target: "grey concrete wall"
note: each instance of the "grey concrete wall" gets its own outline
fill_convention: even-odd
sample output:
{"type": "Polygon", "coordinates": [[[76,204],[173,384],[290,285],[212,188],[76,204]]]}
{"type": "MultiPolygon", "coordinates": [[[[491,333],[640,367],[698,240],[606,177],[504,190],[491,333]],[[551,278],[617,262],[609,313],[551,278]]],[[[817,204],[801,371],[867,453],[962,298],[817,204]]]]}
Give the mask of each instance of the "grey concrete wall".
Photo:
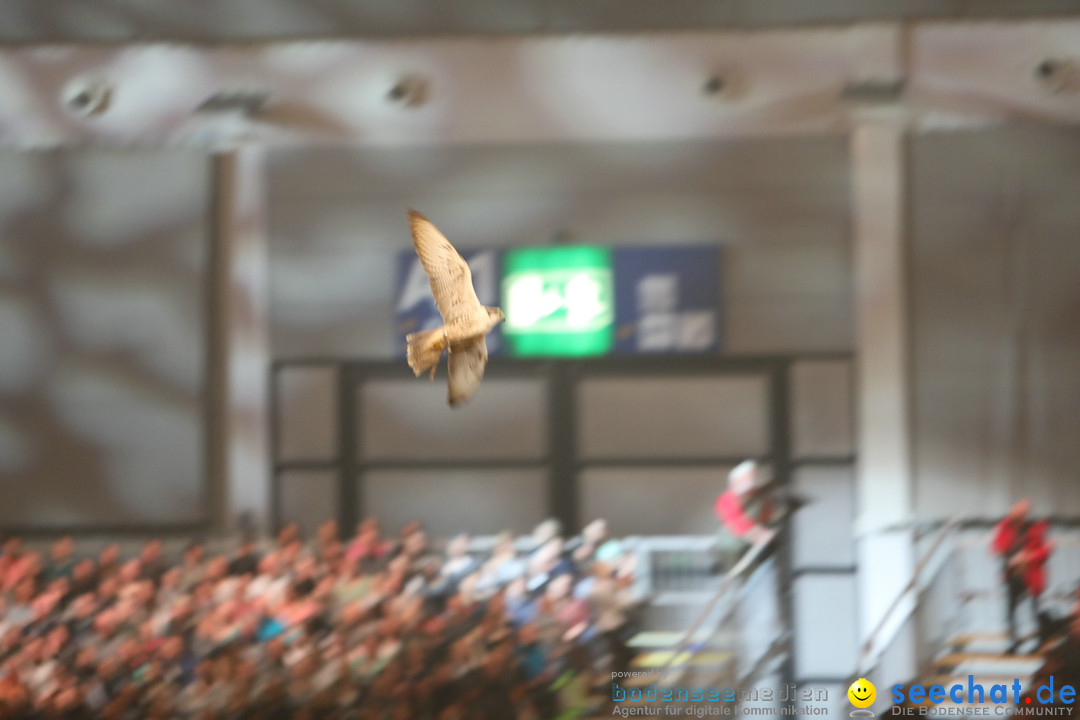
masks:
{"type": "Polygon", "coordinates": [[[1014,500],[1030,496],[1038,513],[1075,516],[1080,510],[1076,479],[1080,473],[1080,446],[1075,439],[1080,417],[1080,244],[1077,240],[1080,215],[1080,132],[1030,127],[972,133],[931,135],[914,140],[911,147],[911,214],[915,484],[916,511],[923,518],[962,513],[988,517],[1001,515],[1014,500]]]}
{"type": "Polygon", "coordinates": [[[207,353],[204,298],[209,240],[209,170],[204,155],[192,152],[0,153],[0,526],[186,523],[208,518],[202,397],[207,353]]]}

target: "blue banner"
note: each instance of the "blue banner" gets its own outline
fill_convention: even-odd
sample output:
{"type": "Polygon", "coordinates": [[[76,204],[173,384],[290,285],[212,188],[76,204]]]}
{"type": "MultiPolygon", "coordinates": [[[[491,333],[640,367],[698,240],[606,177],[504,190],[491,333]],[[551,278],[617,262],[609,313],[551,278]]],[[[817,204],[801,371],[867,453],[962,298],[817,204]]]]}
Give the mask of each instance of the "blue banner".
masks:
{"type": "MultiPolygon", "coordinates": [[[[405,338],[408,333],[440,327],[443,321],[432,296],[429,282],[418,257],[413,250],[401,252],[398,258],[394,302],[396,345],[399,357],[405,358],[405,338]]],[[[461,254],[469,264],[478,298],[483,305],[500,306],[501,266],[501,250],[461,250],[461,254]]],[[[497,355],[502,347],[501,327],[497,327],[486,337],[489,355],[497,355]]]]}
{"type": "MultiPolygon", "coordinates": [[[[613,352],[618,354],[715,353],[720,349],[722,311],[719,287],[722,258],[720,248],[715,246],[676,246],[672,247],[634,247],[614,248],[611,254],[615,307],[613,352]]],[[[405,336],[411,332],[439,327],[443,323],[430,292],[430,286],[416,253],[410,250],[401,252],[398,258],[394,302],[396,346],[399,358],[405,356],[405,336]]],[[[503,307],[504,250],[461,251],[471,269],[477,296],[484,305],[503,307]]],[[[489,355],[496,356],[504,349],[503,326],[499,325],[488,337],[489,355]]]]}
{"type": "Polygon", "coordinates": [[[616,310],[616,334],[614,352],[624,354],[661,353],[712,353],[718,350],[721,331],[719,285],[721,274],[721,255],[718,246],[696,247],[640,247],[616,249],[613,256],[614,266],[616,310]]]}

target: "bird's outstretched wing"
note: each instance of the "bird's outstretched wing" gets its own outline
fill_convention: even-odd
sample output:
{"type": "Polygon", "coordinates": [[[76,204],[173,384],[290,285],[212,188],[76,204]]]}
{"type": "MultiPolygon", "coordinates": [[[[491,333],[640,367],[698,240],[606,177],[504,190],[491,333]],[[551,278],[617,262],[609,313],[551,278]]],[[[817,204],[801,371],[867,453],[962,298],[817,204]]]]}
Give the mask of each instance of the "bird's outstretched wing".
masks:
{"type": "Polygon", "coordinates": [[[449,327],[471,324],[482,307],[473,288],[471,272],[466,262],[451,244],[433,224],[419,212],[409,209],[408,214],[414,246],[429,280],[434,299],[445,324],[449,327]]]}
{"type": "Polygon", "coordinates": [[[455,407],[465,402],[474,394],[484,375],[488,354],[485,337],[482,335],[454,346],[448,358],[448,369],[449,405],[455,407]]]}

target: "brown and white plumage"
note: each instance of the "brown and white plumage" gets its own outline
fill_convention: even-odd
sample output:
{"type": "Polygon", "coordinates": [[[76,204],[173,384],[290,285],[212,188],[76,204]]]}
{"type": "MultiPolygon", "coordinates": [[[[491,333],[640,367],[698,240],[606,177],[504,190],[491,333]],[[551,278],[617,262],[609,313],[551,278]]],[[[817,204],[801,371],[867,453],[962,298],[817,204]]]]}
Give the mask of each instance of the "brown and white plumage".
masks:
{"type": "Polygon", "coordinates": [[[488,358],[485,336],[504,318],[501,309],[482,306],[473,288],[471,272],[465,260],[435,226],[416,210],[409,210],[408,215],[414,246],[428,278],[436,305],[445,323],[441,328],[411,334],[407,336],[407,361],[418,377],[428,370],[432,379],[444,348],[449,353],[449,404],[456,407],[470,398],[482,379],[488,358]]]}
{"type": "Polygon", "coordinates": [[[452,350],[448,357],[448,401],[451,406],[456,406],[470,398],[478,387],[484,375],[488,354],[485,336],[479,336],[452,346],[452,350]]]}

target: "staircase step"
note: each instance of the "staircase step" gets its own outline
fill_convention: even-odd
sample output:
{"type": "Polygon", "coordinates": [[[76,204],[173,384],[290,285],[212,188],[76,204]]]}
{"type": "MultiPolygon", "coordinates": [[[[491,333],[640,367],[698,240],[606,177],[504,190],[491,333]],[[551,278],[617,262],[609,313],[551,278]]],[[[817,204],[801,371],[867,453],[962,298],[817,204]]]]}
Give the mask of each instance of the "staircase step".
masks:
{"type": "Polygon", "coordinates": [[[1010,638],[1003,634],[991,634],[972,634],[952,639],[947,645],[954,652],[985,654],[1004,654],[1011,644],[1010,638]]]}
{"type": "Polygon", "coordinates": [[[656,592],[649,601],[652,606],[703,606],[711,600],[715,594],[715,588],[706,588],[693,590],[664,590],[656,592]]]}
{"type": "MultiPolygon", "coordinates": [[[[944,646],[947,654],[960,653],[993,654],[1000,655],[1005,653],[1013,643],[1005,633],[973,633],[952,638],[944,646]]],[[[1032,636],[1021,639],[1018,646],[1020,650],[1033,652],[1038,649],[1039,642],[1036,637],[1032,636]]]]}
{"type": "Polygon", "coordinates": [[[652,651],[641,653],[631,662],[631,666],[637,668],[660,668],[670,665],[674,667],[715,667],[724,665],[730,662],[734,656],[729,652],[705,651],[694,653],[682,652],[673,658],[674,654],[672,651],[652,651]]]}
{"type": "MultiPolygon", "coordinates": [[[[1019,680],[1023,689],[1028,689],[1034,674],[1044,662],[1044,657],[1036,654],[1006,654],[1012,642],[1005,633],[969,633],[950,638],[945,645],[946,651],[935,660],[935,670],[918,682],[926,689],[938,684],[947,690],[955,685],[963,686],[965,699],[970,675],[972,682],[981,686],[986,694],[995,685],[1006,685],[1011,699],[1013,682],[1019,680]]],[[[927,699],[920,703],[906,703],[906,707],[928,706],[927,719],[954,717],[972,706],[967,703],[953,703],[946,694],[945,702],[934,704],[927,699]]],[[[1035,649],[1036,643],[1031,639],[1020,644],[1021,649],[1035,649]]]]}
{"type": "MultiPolygon", "coordinates": [[[[653,650],[669,650],[675,648],[684,636],[683,632],[644,631],[637,634],[628,641],[628,646],[636,649],[653,650]]],[[[724,646],[725,641],[729,643],[734,639],[731,633],[699,632],[692,639],[691,645],[699,644],[705,647],[719,648],[724,646]]]]}
{"type": "Polygon", "coordinates": [[[948,644],[959,645],[967,645],[974,642],[991,641],[1002,641],[1006,640],[1008,636],[1003,633],[971,632],[954,636],[948,640],[948,644]]]}
{"type": "Polygon", "coordinates": [[[1033,675],[1043,662],[1043,657],[1036,655],[1018,655],[963,653],[954,653],[938,658],[935,664],[943,674],[955,675],[996,676],[1007,676],[1014,678],[1033,675]]]}

